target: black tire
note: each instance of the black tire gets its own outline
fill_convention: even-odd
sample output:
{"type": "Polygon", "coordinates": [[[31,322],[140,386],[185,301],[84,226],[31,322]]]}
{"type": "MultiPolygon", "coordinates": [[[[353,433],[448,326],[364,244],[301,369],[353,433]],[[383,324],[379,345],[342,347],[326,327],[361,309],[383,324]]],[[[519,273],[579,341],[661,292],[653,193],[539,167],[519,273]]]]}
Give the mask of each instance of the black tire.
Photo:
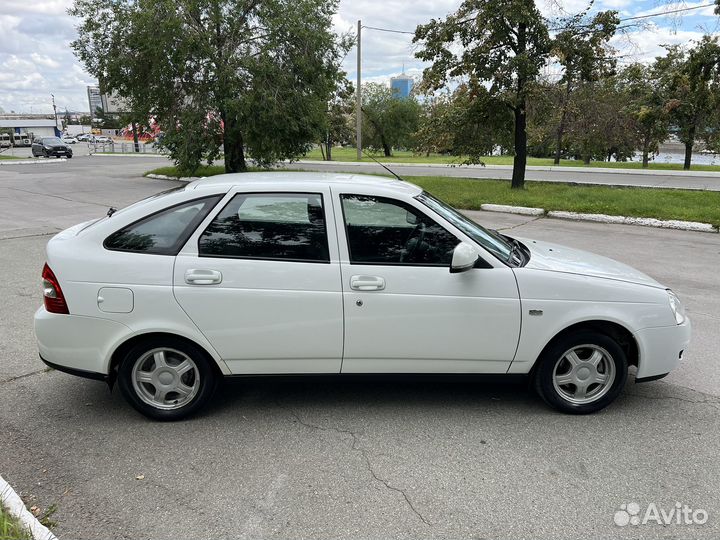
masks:
{"type": "Polygon", "coordinates": [[[71,154],[70,154],[66,156],[68,157],[66,158],[70,159],[74,156],[71,154]]]}
{"type": "Polygon", "coordinates": [[[577,414],[589,414],[603,409],[616,399],[627,381],[628,371],[627,359],[623,350],[614,339],[602,333],[590,331],[581,331],[561,338],[551,344],[538,360],[538,364],[534,374],[534,386],[541,398],[550,406],[564,413],[577,414]],[[596,369],[597,377],[612,377],[612,382],[608,384],[592,383],[586,386],[587,395],[583,398],[570,395],[579,391],[584,384],[576,385],[572,383],[563,384],[559,380],[556,386],[556,374],[559,379],[565,376],[578,379],[587,373],[585,381],[589,381],[594,375],[591,367],[586,367],[583,373],[577,371],[584,366],[590,366],[587,362],[596,351],[603,357],[599,362],[600,369],[596,369]],[[580,358],[581,362],[576,369],[565,355],[571,351],[576,353],[575,359],[580,358]]]}
{"type": "MultiPolygon", "coordinates": [[[[219,378],[212,359],[198,346],[178,338],[169,337],[144,341],[130,349],[121,362],[118,369],[118,385],[125,400],[142,414],[151,419],[163,421],[176,421],[187,417],[197,412],[211,399],[219,378]],[[193,365],[193,369],[180,376],[181,381],[190,382],[183,387],[193,389],[193,394],[184,398],[177,392],[168,391],[166,396],[173,396],[166,400],[174,403],[164,403],[168,408],[153,405],[148,394],[158,390],[152,382],[134,384],[135,365],[140,362],[140,367],[147,366],[146,362],[154,363],[154,356],[148,356],[151,351],[166,350],[166,373],[173,369],[172,364],[183,358],[183,354],[193,365]],[[172,398],[187,399],[187,403],[177,406],[177,400],[172,398]]],[[[156,364],[152,371],[160,369],[156,364]]]]}

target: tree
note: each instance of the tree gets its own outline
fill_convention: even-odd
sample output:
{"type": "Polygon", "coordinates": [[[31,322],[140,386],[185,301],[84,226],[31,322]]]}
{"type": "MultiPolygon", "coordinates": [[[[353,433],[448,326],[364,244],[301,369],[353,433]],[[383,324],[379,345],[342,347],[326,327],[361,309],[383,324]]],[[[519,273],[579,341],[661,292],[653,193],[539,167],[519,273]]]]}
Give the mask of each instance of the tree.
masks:
{"type": "Polygon", "coordinates": [[[339,65],[351,41],[346,37],[337,37],[332,31],[332,18],[337,6],[337,0],[113,0],[106,2],[76,0],[70,13],[80,18],[79,36],[72,46],[88,71],[98,79],[102,87],[124,99],[137,118],[156,117],[165,132],[164,142],[180,169],[192,173],[204,159],[214,160],[223,148],[226,172],[247,171],[245,149],[261,167],[302,155],[326,128],[326,107],[340,76],[339,65]]]}
{"type": "Polygon", "coordinates": [[[494,100],[489,91],[482,85],[461,84],[452,94],[446,93],[435,96],[428,96],[426,100],[427,105],[418,130],[415,135],[416,151],[428,153],[432,152],[445,153],[464,158],[462,164],[480,163],[482,156],[491,154],[497,146],[512,147],[512,130],[507,128],[512,125],[512,113],[507,107],[495,106],[494,100]],[[489,130],[488,126],[497,126],[489,130]]]}
{"type": "Polygon", "coordinates": [[[656,59],[655,63],[651,66],[635,63],[628,66],[620,73],[620,83],[622,87],[624,109],[633,121],[632,127],[636,134],[636,143],[642,154],[642,168],[648,168],[650,153],[657,154],[660,144],[668,138],[670,117],[666,104],[667,100],[666,88],[663,82],[664,74],[662,70],[663,59],[656,59]]]}
{"type": "Polygon", "coordinates": [[[668,58],[663,67],[671,74],[670,89],[671,96],[668,106],[672,120],[678,129],[678,137],[685,146],[684,169],[690,170],[693,148],[697,137],[708,137],[710,129],[720,127],[711,125],[713,119],[716,118],[717,94],[720,84],[720,45],[717,37],[705,36],[685,55],[676,47],[671,47],[668,52],[668,58]]]}
{"type": "Polygon", "coordinates": [[[387,86],[375,83],[367,83],[362,86],[363,102],[362,106],[364,143],[371,149],[383,152],[385,157],[391,157],[393,148],[410,148],[414,147],[413,134],[418,130],[421,114],[421,106],[413,96],[406,98],[400,98],[394,97],[391,89],[387,86]]]}
{"type": "Polygon", "coordinates": [[[354,89],[352,83],[343,78],[339,81],[335,92],[328,104],[327,111],[327,121],[326,130],[321,141],[320,146],[321,152],[325,161],[332,161],[332,149],[335,144],[339,142],[347,142],[354,137],[354,130],[351,124],[352,114],[355,106],[354,97],[354,89]]]}
{"type": "MultiPolygon", "coordinates": [[[[428,24],[417,26],[413,42],[422,42],[422,49],[416,54],[420,58],[434,63],[424,71],[424,82],[433,90],[443,86],[452,78],[465,78],[478,84],[487,84],[490,98],[497,104],[510,110],[514,118],[513,135],[514,161],[511,187],[516,188],[524,187],[527,146],[526,112],[529,87],[536,81],[549,56],[552,44],[545,19],[536,7],[534,0],[464,0],[457,11],[443,20],[433,20],[428,24]]],[[[490,131],[500,126],[485,126],[490,131]]]]}
{"type": "Polygon", "coordinates": [[[554,164],[558,165],[562,154],[564,133],[566,128],[572,92],[583,82],[594,81],[609,74],[615,66],[608,44],[620,22],[616,11],[606,11],[596,14],[588,23],[584,13],[573,17],[563,24],[563,30],[559,32],[553,41],[553,54],[563,68],[563,75],[560,81],[564,91],[560,94],[560,115],[555,132],[555,147],[554,164]]]}

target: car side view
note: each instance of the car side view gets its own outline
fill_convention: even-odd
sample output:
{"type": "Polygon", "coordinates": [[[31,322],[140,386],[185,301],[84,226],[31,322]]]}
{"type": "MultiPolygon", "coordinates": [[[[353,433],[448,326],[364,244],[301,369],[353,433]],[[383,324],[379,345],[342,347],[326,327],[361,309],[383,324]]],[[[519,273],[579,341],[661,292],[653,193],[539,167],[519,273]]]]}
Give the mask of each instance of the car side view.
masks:
{"type": "Polygon", "coordinates": [[[198,181],[152,197],[98,219],[71,227],[49,240],[43,273],[44,304],[34,316],[40,356],[47,365],[73,374],[117,384],[128,402],[147,417],[171,421],[191,415],[207,403],[221,377],[276,374],[431,373],[526,374],[543,400],[564,413],[594,413],[614,401],[627,381],[629,366],[636,366],[636,383],[662,378],[677,366],[690,340],[690,323],[677,296],[647,275],[611,259],[553,244],[510,236],[486,229],[413,184],[381,177],[310,173],[273,172],[222,175],[198,181]]]}

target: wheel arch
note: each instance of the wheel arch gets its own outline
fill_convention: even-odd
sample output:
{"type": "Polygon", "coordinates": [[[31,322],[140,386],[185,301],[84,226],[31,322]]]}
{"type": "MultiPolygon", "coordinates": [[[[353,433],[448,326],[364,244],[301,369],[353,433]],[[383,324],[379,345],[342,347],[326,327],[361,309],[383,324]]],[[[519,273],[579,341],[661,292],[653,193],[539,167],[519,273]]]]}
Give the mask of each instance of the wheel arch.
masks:
{"type": "Polygon", "coordinates": [[[632,332],[622,325],[616,322],[602,319],[596,319],[577,322],[566,327],[558,332],[547,342],[538,355],[530,372],[530,376],[533,377],[540,360],[546,352],[549,349],[556,343],[567,336],[580,331],[593,331],[606,335],[616,341],[625,354],[629,365],[639,366],[639,346],[632,332]]]}
{"type": "Polygon", "coordinates": [[[210,353],[206,347],[194,340],[182,335],[176,333],[164,331],[154,331],[134,335],[129,337],[117,346],[110,356],[110,361],[108,371],[108,383],[112,389],[117,377],[118,366],[127,353],[134,347],[139,344],[148,341],[166,338],[170,338],[179,340],[196,347],[204,353],[208,361],[215,371],[219,378],[225,375],[214,355],[210,353]]]}

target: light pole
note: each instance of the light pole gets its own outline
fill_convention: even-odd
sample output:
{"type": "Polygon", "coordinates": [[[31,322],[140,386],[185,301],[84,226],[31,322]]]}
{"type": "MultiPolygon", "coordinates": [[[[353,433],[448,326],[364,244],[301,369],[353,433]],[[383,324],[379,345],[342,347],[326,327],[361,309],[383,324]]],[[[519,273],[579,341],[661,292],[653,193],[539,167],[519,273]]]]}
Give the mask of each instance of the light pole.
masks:
{"type": "Polygon", "coordinates": [[[356,136],[357,160],[361,162],[362,156],[362,108],[361,85],[361,33],[362,27],[361,20],[358,20],[357,27],[357,73],[356,102],[356,136]]]}
{"type": "Polygon", "coordinates": [[[57,110],[55,101],[54,94],[51,94],[53,109],[54,109],[55,127],[56,132],[59,131],[58,128],[58,123],[57,110]]]}

